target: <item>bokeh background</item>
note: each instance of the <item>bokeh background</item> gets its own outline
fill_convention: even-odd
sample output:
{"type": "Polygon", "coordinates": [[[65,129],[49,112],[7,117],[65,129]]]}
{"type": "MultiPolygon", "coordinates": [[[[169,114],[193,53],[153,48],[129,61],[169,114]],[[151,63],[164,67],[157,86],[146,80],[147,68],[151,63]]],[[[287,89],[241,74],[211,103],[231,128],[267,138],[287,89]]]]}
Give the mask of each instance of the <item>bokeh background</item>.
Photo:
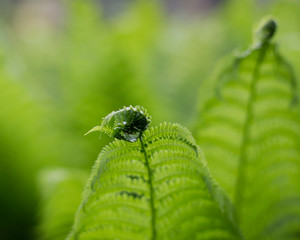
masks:
{"type": "Polygon", "coordinates": [[[153,125],[164,121],[177,122],[193,130],[197,108],[197,95],[201,81],[210,75],[219,60],[235,51],[241,51],[251,44],[253,27],[264,15],[271,15],[277,19],[279,27],[275,40],[279,43],[281,53],[295,66],[296,76],[300,75],[300,1],[294,0],[147,0],[0,0],[0,236],[0,240],[64,239],[71,227],[74,215],[80,201],[80,194],[89,171],[100,150],[110,139],[104,136],[99,140],[99,134],[83,136],[91,127],[99,124],[102,118],[112,111],[127,105],[143,105],[153,117],[153,125]]]}

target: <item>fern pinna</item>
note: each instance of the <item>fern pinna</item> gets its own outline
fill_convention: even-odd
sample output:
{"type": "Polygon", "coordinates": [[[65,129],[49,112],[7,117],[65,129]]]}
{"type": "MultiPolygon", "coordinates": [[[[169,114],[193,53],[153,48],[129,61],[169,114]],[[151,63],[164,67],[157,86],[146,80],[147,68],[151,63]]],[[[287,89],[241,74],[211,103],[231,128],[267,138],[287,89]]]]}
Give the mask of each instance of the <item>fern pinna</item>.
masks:
{"type": "Polygon", "coordinates": [[[296,82],[291,67],[280,55],[276,45],[270,41],[276,30],[276,23],[271,18],[263,23],[256,34],[254,45],[247,51],[234,58],[230,65],[222,68],[217,75],[208,81],[200,94],[201,100],[200,114],[197,129],[197,137],[208,160],[208,165],[214,177],[229,194],[236,208],[238,221],[246,239],[300,239],[300,116],[296,93],[296,82]]]}
{"type": "Polygon", "coordinates": [[[138,107],[124,108],[109,115],[104,119],[102,124],[93,130],[103,130],[111,136],[125,136],[129,138],[120,137],[104,148],[94,166],[89,180],[86,186],[81,206],[77,213],[73,230],[68,239],[80,240],[101,239],[139,240],[182,239],[241,239],[240,234],[233,221],[231,205],[223,193],[211,178],[207,170],[205,160],[203,155],[189,131],[177,124],[165,123],[145,131],[148,126],[150,119],[144,108],[138,107]]]}

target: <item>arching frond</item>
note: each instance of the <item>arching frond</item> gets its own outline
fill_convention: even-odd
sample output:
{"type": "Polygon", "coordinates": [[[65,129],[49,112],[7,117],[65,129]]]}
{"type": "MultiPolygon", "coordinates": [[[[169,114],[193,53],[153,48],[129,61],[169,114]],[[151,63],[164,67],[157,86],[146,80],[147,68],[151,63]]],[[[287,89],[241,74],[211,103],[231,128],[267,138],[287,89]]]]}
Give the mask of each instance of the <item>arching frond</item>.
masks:
{"type": "Polygon", "coordinates": [[[116,140],[103,149],[93,168],[91,176],[86,186],[81,206],[77,214],[73,230],[68,239],[85,240],[97,239],[142,240],[176,239],[180,240],[207,239],[241,239],[240,234],[234,223],[231,206],[226,197],[211,178],[206,167],[206,160],[189,131],[177,124],[165,123],[145,131],[136,143],[120,140],[116,140]]]}
{"type": "Polygon", "coordinates": [[[209,91],[203,88],[200,113],[197,129],[197,139],[203,150],[208,160],[208,164],[213,176],[229,194],[235,205],[238,215],[238,219],[246,239],[299,239],[300,227],[300,121],[299,107],[296,102],[296,82],[291,68],[278,52],[277,46],[269,41],[275,31],[276,25],[272,22],[259,32],[255,46],[234,59],[231,65],[220,71],[217,78],[212,79],[209,84],[214,87],[209,91]]]}

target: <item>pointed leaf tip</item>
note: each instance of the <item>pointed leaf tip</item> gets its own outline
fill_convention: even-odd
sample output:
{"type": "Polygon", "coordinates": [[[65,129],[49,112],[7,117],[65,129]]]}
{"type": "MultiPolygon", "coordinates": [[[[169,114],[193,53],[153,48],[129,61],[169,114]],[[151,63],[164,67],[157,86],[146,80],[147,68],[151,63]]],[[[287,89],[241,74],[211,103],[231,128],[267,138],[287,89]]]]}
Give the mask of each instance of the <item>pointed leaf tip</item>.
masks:
{"type": "Polygon", "coordinates": [[[99,131],[101,131],[101,126],[96,126],[94,127],[86,133],[83,135],[85,136],[92,132],[99,131]]]}

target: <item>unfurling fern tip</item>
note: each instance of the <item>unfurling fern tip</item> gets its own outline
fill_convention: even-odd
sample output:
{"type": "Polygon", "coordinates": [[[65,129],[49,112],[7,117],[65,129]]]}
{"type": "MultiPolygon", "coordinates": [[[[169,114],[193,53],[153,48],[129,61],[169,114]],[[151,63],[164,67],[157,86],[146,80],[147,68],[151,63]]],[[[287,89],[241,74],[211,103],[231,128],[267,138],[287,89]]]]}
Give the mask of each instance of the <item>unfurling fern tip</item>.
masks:
{"type": "Polygon", "coordinates": [[[260,46],[270,41],[275,34],[276,33],[277,25],[276,21],[272,18],[268,17],[265,17],[260,23],[254,33],[254,45],[256,46],[260,46]]]}
{"type": "Polygon", "coordinates": [[[139,138],[140,138],[144,131],[148,128],[151,121],[151,116],[148,114],[146,109],[140,106],[131,106],[127,107],[124,107],[121,109],[112,112],[103,118],[101,125],[93,128],[84,135],[86,135],[92,132],[99,131],[106,134],[111,137],[131,142],[135,142],[139,138]]]}

